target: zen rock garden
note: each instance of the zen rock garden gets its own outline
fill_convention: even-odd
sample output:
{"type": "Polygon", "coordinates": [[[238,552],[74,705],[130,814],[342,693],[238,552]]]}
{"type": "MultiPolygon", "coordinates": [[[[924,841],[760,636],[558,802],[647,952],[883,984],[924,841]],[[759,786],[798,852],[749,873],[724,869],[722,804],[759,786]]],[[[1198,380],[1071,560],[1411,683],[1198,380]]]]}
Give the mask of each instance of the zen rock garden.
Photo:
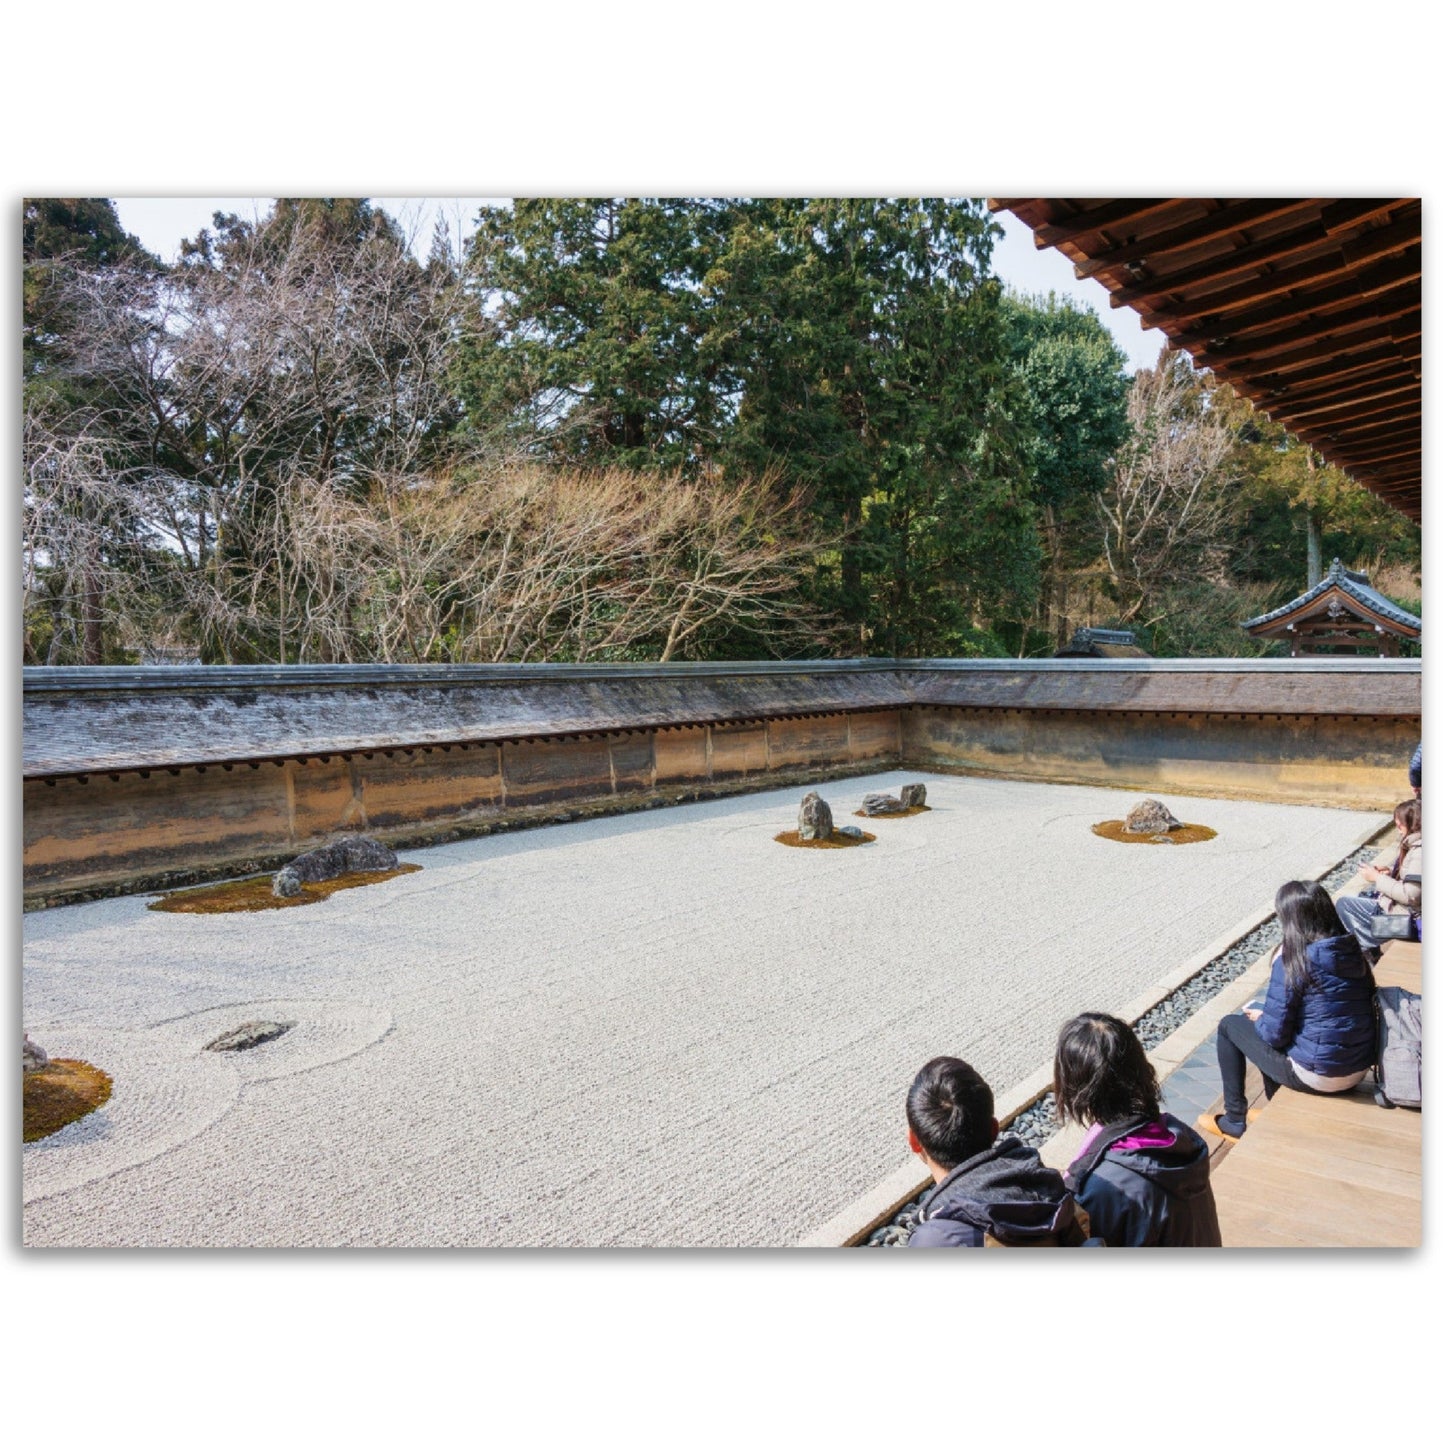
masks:
{"type": "MultiPolygon", "coordinates": [[[[875,836],[854,825],[839,826],[835,824],[831,807],[817,791],[810,791],[800,801],[797,831],[778,834],[776,840],[788,846],[825,847],[835,848],[876,841],[875,836]]],[[[903,784],[898,797],[880,791],[866,794],[856,816],[863,817],[885,816],[911,816],[926,810],[926,785],[921,783],[903,784]]]]}
{"type": "MultiPolygon", "coordinates": [[[[321,915],[272,897],[273,872],[309,845],[299,845],[247,879],[274,910],[255,917],[166,917],[137,895],[25,913],[24,1025],[51,1065],[26,1074],[23,1229],[26,1248],[787,1246],[807,1236],[905,1163],[900,1076],[921,1049],[988,1057],[997,1100],[1017,1092],[1052,1053],[1062,1015],[1141,994],[1211,939],[1247,933],[1261,904],[1260,859],[1282,876],[1316,877],[1349,852],[1370,820],[1353,811],[1156,794],[1184,823],[1210,822],[1231,846],[1178,848],[1105,842],[1088,831],[1099,818],[1123,818],[1144,793],[898,769],[691,802],[641,817],[461,840],[401,859],[425,863],[426,875],[330,896],[321,915]],[[939,943],[976,934],[977,893],[957,881],[997,855],[1001,832],[1028,852],[1048,851],[1051,878],[1029,927],[955,949],[939,943]],[[880,824],[852,815],[869,791],[895,796],[924,781],[931,812],[880,824]],[[907,976],[932,1013],[900,1066],[899,1007],[879,978],[907,976]],[[803,795],[818,792],[803,822],[832,827],[810,857],[761,845],[798,826],[803,795]],[[576,1144],[575,1166],[564,1181],[536,1155],[538,1119],[576,1144]],[[1137,926],[1140,891],[1166,877],[1171,903],[1137,926]],[[823,1148],[800,1151],[780,1120],[802,1120],[823,1148]],[[689,1208],[677,1211],[677,1158],[689,1157],[689,1208]],[[883,836],[849,842],[839,823],[883,836]],[[809,944],[800,952],[791,922],[802,918],[809,944]],[[680,1099],[685,1108],[652,1110],[655,1098],[680,1099]]],[[[339,882],[302,883],[303,902],[339,882]]]]}

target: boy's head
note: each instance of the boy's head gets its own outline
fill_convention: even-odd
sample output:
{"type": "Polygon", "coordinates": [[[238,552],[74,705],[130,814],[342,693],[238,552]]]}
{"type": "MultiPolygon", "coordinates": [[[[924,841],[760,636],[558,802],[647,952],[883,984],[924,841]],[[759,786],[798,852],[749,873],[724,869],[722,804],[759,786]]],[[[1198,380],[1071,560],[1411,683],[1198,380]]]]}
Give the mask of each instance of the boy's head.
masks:
{"type": "Polygon", "coordinates": [[[988,1149],[998,1135],[998,1125],[994,1115],[994,1098],[988,1085],[974,1069],[958,1058],[943,1056],[929,1061],[919,1072],[909,1090],[906,1107],[911,1148],[947,1172],[974,1155],[988,1149]]]}

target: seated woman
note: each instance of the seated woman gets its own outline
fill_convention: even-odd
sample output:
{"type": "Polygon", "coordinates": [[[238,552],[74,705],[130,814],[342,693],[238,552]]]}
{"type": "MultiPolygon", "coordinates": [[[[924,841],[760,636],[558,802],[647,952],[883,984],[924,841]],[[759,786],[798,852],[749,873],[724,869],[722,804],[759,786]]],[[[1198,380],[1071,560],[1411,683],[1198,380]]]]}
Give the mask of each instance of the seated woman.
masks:
{"type": "Polygon", "coordinates": [[[1244,1083],[1246,1060],[1253,1062],[1264,1076],[1267,1099],[1281,1086],[1303,1092],[1320,1094],[1350,1091],[1364,1078],[1375,1058],[1374,977],[1356,939],[1346,930],[1327,892],[1316,882],[1287,882],[1278,891],[1274,904],[1282,929],[1282,944],[1275,954],[1264,1007],[1226,1016],[1217,1027],[1217,1049],[1226,1113],[1200,1116],[1197,1126],[1211,1134],[1238,1139],[1248,1126],[1244,1083]]]}
{"type": "Polygon", "coordinates": [[[1342,921],[1370,956],[1380,947],[1373,931],[1374,919],[1380,914],[1408,912],[1418,917],[1421,913],[1422,837],[1422,804],[1415,798],[1399,803],[1394,812],[1394,821],[1400,839],[1394,862],[1387,871],[1368,864],[1359,870],[1374,892],[1339,899],[1337,910],[1342,921]]]}
{"type": "Polygon", "coordinates": [[[1063,1117],[1089,1126],[1081,1148],[1064,1177],[1090,1218],[1090,1237],[1113,1247],[1219,1247],[1221,1236],[1209,1176],[1209,1148],[1194,1130],[1170,1114],[1160,1112],[1160,1084],[1137,1036],[1127,1023],[1106,1013],[1084,1013],[1069,1021],[1060,1032],[1054,1067],[1054,1103],[1063,1117]]]}

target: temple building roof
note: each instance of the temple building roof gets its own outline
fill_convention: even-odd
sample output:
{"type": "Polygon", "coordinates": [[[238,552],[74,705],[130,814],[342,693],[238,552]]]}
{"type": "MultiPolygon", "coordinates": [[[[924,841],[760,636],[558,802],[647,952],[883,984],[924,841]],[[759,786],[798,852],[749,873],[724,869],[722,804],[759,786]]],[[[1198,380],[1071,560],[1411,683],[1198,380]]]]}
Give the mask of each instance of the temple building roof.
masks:
{"type": "Polygon", "coordinates": [[[1130,629],[1111,629],[1092,627],[1078,627],[1065,646],[1056,652],[1054,657],[1147,658],[1151,655],[1138,644],[1136,634],[1130,629]]]}
{"type": "Polygon", "coordinates": [[[1303,594],[1277,608],[1240,624],[1252,636],[1260,638],[1289,638],[1295,651],[1308,647],[1359,646],[1368,642],[1384,655],[1400,640],[1418,641],[1421,636],[1422,620],[1398,606],[1369,585],[1366,574],[1345,569],[1337,557],[1323,578],[1303,594]]]}

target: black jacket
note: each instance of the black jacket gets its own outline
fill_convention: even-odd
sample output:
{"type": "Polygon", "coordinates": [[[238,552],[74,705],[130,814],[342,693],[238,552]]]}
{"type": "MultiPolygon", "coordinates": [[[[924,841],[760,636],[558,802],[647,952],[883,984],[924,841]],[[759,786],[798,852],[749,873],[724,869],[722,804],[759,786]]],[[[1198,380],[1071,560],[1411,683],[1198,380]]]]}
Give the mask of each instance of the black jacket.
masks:
{"type": "Polygon", "coordinates": [[[1117,1150],[1111,1145],[1137,1131],[1146,1121],[1134,1118],[1109,1126],[1093,1141],[1088,1153],[1069,1166],[1064,1178],[1089,1214],[1091,1236],[1113,1247],[1219,1247],[1222,1242],[1209,1176],[1209,1150],[1204,1140],[1184,1122],[1165,1112],[1160,1120],[1174,1137],[1171,1145],[1117,1150]]]}
{"type": "Polygon", "coordinates": [[[1036,1151],[1013,1135],[1003,1135],[987,1150],[961,1163],[937,1185],[920,1211],[918,1222],[907,1240],[910,1247],[983,1247],[986,1234],[1008,1245],[1077,1244],[1084,1242],[1074,1199],[1059,1172],[1042,1164],[1036,1151]]]}

